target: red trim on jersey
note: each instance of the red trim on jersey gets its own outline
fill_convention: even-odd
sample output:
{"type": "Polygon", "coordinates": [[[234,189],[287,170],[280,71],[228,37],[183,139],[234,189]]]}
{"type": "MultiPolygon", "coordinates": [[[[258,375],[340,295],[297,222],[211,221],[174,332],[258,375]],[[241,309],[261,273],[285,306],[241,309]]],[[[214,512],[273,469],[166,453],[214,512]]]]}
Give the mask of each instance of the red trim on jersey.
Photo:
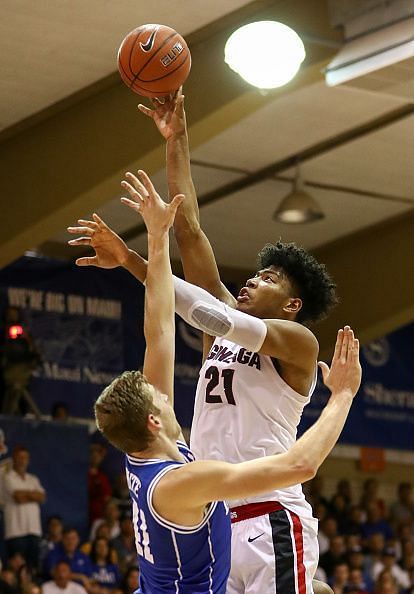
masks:
{"type": "Polygon", "coordinates": [[[303,561],[304,548],[303,545],[303,534],[301,521],[298,515],[291,511],[287,510],[291,517],[293,525],[293,533],[295,542],[296,554],[297,573],[298,585],[298,594],[306,594],[306,586],[305,567],[303,561]]]}
{"type": "Polygon", "coordinates": [[[284,508],[279,502],[273,501],[263,502],[253,503],[235,507],[230,509],[231,523],[236,523],[248,519],[268,514],[272,512],[283,510],[284,508]]]}

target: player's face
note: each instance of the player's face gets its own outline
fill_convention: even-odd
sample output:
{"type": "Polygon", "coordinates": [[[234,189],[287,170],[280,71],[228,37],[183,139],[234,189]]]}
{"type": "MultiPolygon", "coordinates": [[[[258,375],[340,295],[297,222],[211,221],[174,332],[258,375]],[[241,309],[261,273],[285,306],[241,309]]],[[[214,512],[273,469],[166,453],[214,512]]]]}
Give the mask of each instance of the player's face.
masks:
{"type": "Polygon", "coordinates": [[[281,269],[272,265],[265,269],[257,272],[255,276],[251,278],[247,281],[245,286],[241,289],[237,298],[237,309],[245,312],[260,318],[286,318],[283,307],[288,304],[293,294],[291,285],[288,279],[281,269]]]}
{"type": "Polygon", "coordinates": [[[158,390],[154,388],[153,399],[154,404],[159,408],[160,412],[159,416],[162,422],[164,430],[167,436],[172,439],[177,440],[181,432],[181,429],[177,421],[174,410],[168,400],[168,396],[164,394],[158,390]]]}

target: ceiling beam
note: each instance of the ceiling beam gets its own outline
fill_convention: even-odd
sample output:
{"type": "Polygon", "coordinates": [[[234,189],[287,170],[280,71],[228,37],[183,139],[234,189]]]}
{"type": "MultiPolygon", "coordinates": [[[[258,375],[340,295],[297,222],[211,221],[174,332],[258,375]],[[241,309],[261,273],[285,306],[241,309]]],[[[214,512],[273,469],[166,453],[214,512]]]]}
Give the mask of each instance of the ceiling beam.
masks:
{"type": "MultiPolygon", "coordinates": [[[[47,241],[79,216],[87,214],[119,194],[119,181],[124,171],[139,166],[153,173],[164,165],[164,150],[154,126],[137,112],[136,106],[139,100],[118,80],[107,78],[94,89],[90,88],[76,95],[77,102],[69,97],[60,108],[50,108],[46,120],[40,115],[4,134],[0,147],[0,171],[2,203],[0,266],[6,264],[19,256],[26,250],[47,241]]],[[[298,0],[294,3],[280,0],[272,2],[253,2],[250,13],[227,15],[225,28],[213,24],[211,37],[205,27],[191,46],[193,66],[186,88],[192,146],[197,146],[272,100],[277,93],[290,92],[296,88],[322,79],[321,66],[331,58],[334,48],[316,40],[323,39],[334,41],[338,39],[338,33],[331,30],[325,0],[298,0]],[[223,63],[223,47],[229,33],[242,20],[250,20],[253,11],[259,18],[276,18],[314,37],[315,41],[307,44],[307,61],[299,79],[284,89],[263,95],[253,90],[223,63]]]]}

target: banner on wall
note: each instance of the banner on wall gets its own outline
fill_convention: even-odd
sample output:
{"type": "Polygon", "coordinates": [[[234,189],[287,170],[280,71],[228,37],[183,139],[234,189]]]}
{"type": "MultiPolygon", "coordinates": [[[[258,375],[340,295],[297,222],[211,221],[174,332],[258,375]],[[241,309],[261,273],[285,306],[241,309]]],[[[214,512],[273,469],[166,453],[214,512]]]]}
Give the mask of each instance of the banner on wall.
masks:
{"type": "MultiPolygon", "coordinates": [[[[80,268],[70,263],[41,258],[25,257],[0,271],[0,314],[3,320],[2,336],[4,333],[4,319],[7,308],[19,309],[24,327],[29,331],[41,358],[41,363],[34,373],[30,385],[31,394],[42,413],[47,414],[55,402],[61,401],[67,404],[71,415],[77,417],[92,417],[94,401],[102,390],[115,377],[127,369],[142,369],[145,350],[143,329],[144,289],[132,276],[122,270],[102,270],[95,268],[80,268]]],[[[177,417],[182,425],[187,427],[191,425],[195,388],[201,363],[202,341],[201,333],[193,329],[177,317],[175,380],[177,417]]]]}
{"type": "Polygon", "coordinates": [[[145,345],[142,336],[143,289],[132,277],[122,270],[100,270],[96,268],[80,268],[70,263],[38,258],[24,257],[0,272],[0,305],[3,321],[2,336],[5,331],[5,317],[10,308],[17,309],[21,317],[21,324],[31,336],[40,357],[40,363],[34,372],[30,384],[30,391],[41,412],[49,413],[53,404],[59,400],[66,403],[72,416],[92,417],[93,403],[103,388],[125,369],[136,369],[142,364],[145,345]]]}
{"type": "MultiPolygon", "coordinates": [[[[361,387],[352,406],[351,411],[340,439],[340,443],[414,451],[414,323],[397,330],[382,338],[373,341],[361,348],[362,380],[361,387]]],[[[310,404],[305,408],[298,434],[303,433],[319,416],[328,399],[329,394],[320,378],[310,404]]]]}

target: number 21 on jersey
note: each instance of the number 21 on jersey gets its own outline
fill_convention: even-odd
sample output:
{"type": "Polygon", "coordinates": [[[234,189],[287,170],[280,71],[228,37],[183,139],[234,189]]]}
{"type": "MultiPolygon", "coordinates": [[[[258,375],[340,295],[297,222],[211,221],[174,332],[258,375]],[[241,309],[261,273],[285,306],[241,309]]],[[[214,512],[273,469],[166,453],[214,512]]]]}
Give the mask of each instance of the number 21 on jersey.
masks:
{"type": "Polygon", "coordinates": [[[233,378],[235,370],[233,369],[222,369],[220,378],[220,370],[215,366],[209,366],[205,373],[205,378],[209,380],[209,381],[206,387],[206,403],[224,403],[223,395],[224,396],[228,404],[236,405],[236,403],[233,392],[233,378]],[[217,388],[218,386],[221,394],[213,393],[213,390],[217,388]],[[222,388],[221,385],[221,378],[222,380],[222,388]]]}
{"type": "Polygon", "coordinates": [[[135,536],[135,541],[137,553],[151,563],[154,563],[154,559],[150,549],[150,544],[149,537],[145,515],[142,509],[140,509],[135,501],[133,501],[133,524],[135,536]]]}

